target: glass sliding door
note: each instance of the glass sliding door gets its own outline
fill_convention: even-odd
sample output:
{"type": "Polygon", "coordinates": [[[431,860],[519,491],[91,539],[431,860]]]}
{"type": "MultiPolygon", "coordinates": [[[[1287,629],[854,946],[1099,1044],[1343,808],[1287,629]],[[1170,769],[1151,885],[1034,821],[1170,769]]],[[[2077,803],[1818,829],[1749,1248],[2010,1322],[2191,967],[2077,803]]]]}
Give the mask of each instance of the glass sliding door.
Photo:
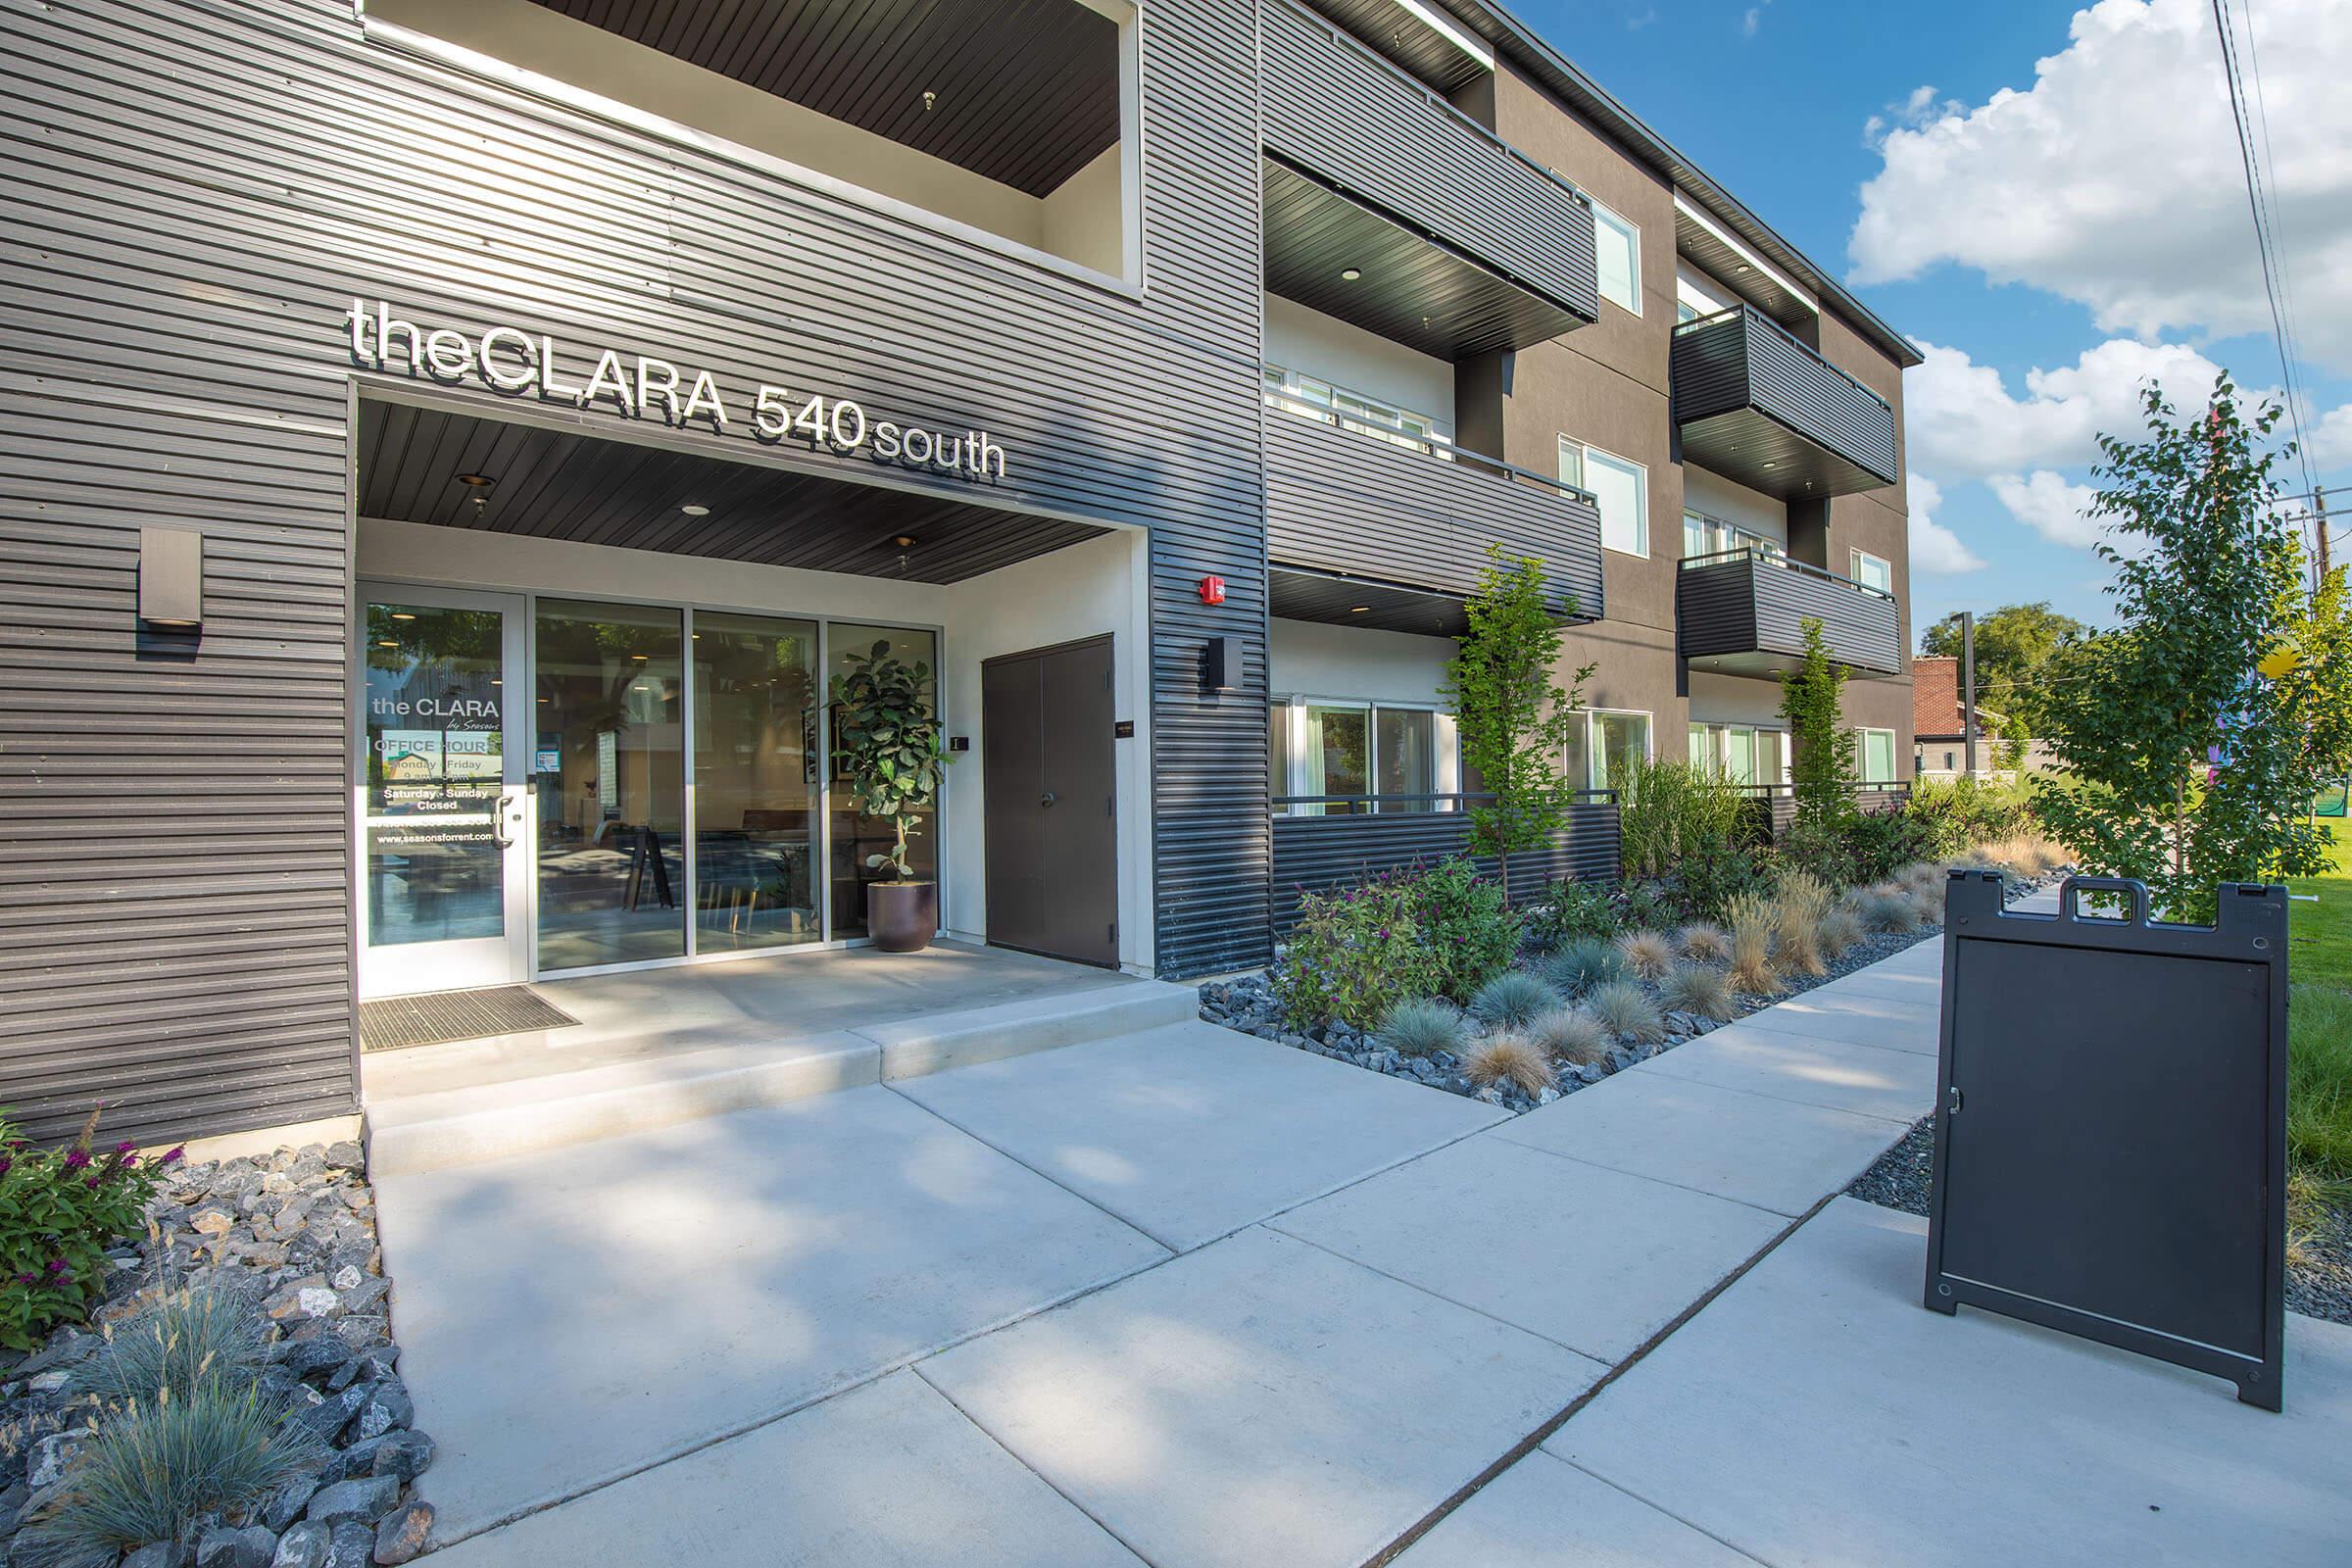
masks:
{"type": "MultiPolygon", "coordinates": [[[[867,858],[893,849],[893,824],[887,819],[863,815],[836,759],[827,760],[827,771],[832,783],[829,814],[832,928],[835,939],[865,936],[865,886],[879,876],[867,858]]],[[[931,631],[832,622],[826,626],[827,692],[832,678],[848,673],[847,656],[869,654],[879,643],[898,661],[924,666],[926,694],[936,712],[939,701],[937,636],[931,631]]],[[[914,813],[908,824],[909,862],[917,879],[937,878],[937,811],[933,808],[914,813]]]]}
{"type": "Polygon", "coordinates": [[[672,609],[541,599],[536,608],[532,763],[538,802],[537,904],[538,968],[546,972],[680,956],[686,953],[686,871],[681,838],[684,812],[681,612],[672,609]]]}
{"type": "MultiPolygon", "coordinates": [[[[1438,714],[1432,710],[1382,707],[1375,710],[1375,754],[1378,779],[1376,793],[1383,796],[1432,796],[1438,790],[1438,714]]],[[[1426,812],[1435,809],[1436,803],[1426,798],[1377,802],[1377,808],[1384,812],[1426,812]]]]}
{"type": "Polygon", "coordinates": [[[362,994],[370,996],[495,985],[526,977],[527,887],[522,855],[509,853],[526,830],[518,717],[508,698],[509,680],[520,668],[524,614],[519,598],[416,588],[362,588],[362,696],[357,775],[362,852],[360,896],[362,994]]]}
{"type": "Polygon", "coordinates": [[[817,792],[822,784],[818,759],[815,622],[697,612],[691,643],[693,688],[695,950],[699,954],[794,945],[820,940],[817,792]]]}

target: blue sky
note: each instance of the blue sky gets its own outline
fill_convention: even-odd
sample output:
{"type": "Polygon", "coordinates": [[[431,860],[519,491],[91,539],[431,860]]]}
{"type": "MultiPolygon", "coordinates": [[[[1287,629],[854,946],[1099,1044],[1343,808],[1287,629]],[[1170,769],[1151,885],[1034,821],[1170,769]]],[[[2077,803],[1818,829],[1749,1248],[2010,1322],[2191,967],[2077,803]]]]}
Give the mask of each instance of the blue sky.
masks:
{"type": "MultiPolygon", "coordinates": [[[[2096,433],[2130,417],[2132,387],[2152,371],[2178,399],[2198,396],[2218,364],[2244,385],[2272,389],[2280,381],[2208,0],[2105,0],[2094,10],[2004,0],[1950,5],[1905,0],[1522,0],[1518,14],[1772,225],[1933,356],[1905,379],[1915,505],[1943,535],[1925,538],[1914,516],[1914,626],[1955,610],[2040,599],[2094,623],[2106,619],[2103,566],[2079,513],[2096,433]]],[[[2304,386],[2318,482],[2352,484],[2352,95],[2340,88],[2352,64],[2352,6],[2337,0],[2232,0],[2260,69],[2304,386]]],[[[2335,533],[2352,530],[2352,489],[2345,490],[2335,533]]]]}

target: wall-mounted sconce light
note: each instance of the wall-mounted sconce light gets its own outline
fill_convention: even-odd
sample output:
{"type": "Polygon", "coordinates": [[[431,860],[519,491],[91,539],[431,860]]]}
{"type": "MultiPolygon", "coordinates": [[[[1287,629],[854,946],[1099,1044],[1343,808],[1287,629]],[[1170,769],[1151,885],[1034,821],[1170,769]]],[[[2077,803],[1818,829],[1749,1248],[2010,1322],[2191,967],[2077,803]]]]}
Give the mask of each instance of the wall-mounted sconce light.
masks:
{"type": "Polygon", "coordinates": [[[188,628],[200,627],[203,619],[203,547],[202,534],[192,529],[149,526],[141,528],[137,585],[139,620],[150,625],[188,628]]]}

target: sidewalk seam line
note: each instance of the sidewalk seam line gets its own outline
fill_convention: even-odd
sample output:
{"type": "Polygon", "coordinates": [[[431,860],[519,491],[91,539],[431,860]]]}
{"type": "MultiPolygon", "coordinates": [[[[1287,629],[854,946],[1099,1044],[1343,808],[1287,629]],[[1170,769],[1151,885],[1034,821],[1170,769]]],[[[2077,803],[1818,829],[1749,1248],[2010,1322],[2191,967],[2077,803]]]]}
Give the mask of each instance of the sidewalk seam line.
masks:
{"type": "MultiPolygon", "coordinates": [[[[1654,1066],[1668,1052],[1637,1063],[1637,1068],[1651,1068],[1656,1076],[1671,1078],[1676,1082],[1691,1084],[1781,1103],[1793,1104],[1906,1127],[1916,1122],[1918,1116],[1897,1117],[1834,1105],[1722,1084],[1709,1079],[1689,1077],[1654,1066]]],[[[1934,1110],[1934,1098],[1931,1094],[1928,1103],[1918,1115],[1934,1110]]]]}
{"type": "Polygon", "coordinates": [[[1737,1555],[1767,1568],[1772,1568],[1767,1560],[1707,1529],[1703,1526],[1645,1497],[1610,1478],[1544,1448],[1539,1448],[1540,1453],[1615,1491],[1642,1506],[1656,1512],[1716,1543],[1737,1555]]]}

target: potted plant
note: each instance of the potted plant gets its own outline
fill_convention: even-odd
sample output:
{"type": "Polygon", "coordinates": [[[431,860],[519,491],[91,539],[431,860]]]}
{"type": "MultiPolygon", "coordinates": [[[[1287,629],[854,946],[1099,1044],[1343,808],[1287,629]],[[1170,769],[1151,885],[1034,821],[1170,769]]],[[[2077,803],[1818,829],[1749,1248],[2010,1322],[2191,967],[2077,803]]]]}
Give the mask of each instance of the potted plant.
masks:
{"type": "Polygon", "coordinates": [[[931,696],[932,670],[925,662],[908,662],[893,656],[887,640],[877,640],[866,653],[846,655],[846,672],[833,677],[829,691],[834,713],[834,755],[863,815],[889,821],[895,838],[891,852],[867,855],[863,865],[883,878],[866,884],[867,928],[876,946],[886,952],[916,952],[924,948],[939,925],[936,881],[915,878],[908,857],[908,818],[935,804],[944,769],[950,761],[931,696]]]}

